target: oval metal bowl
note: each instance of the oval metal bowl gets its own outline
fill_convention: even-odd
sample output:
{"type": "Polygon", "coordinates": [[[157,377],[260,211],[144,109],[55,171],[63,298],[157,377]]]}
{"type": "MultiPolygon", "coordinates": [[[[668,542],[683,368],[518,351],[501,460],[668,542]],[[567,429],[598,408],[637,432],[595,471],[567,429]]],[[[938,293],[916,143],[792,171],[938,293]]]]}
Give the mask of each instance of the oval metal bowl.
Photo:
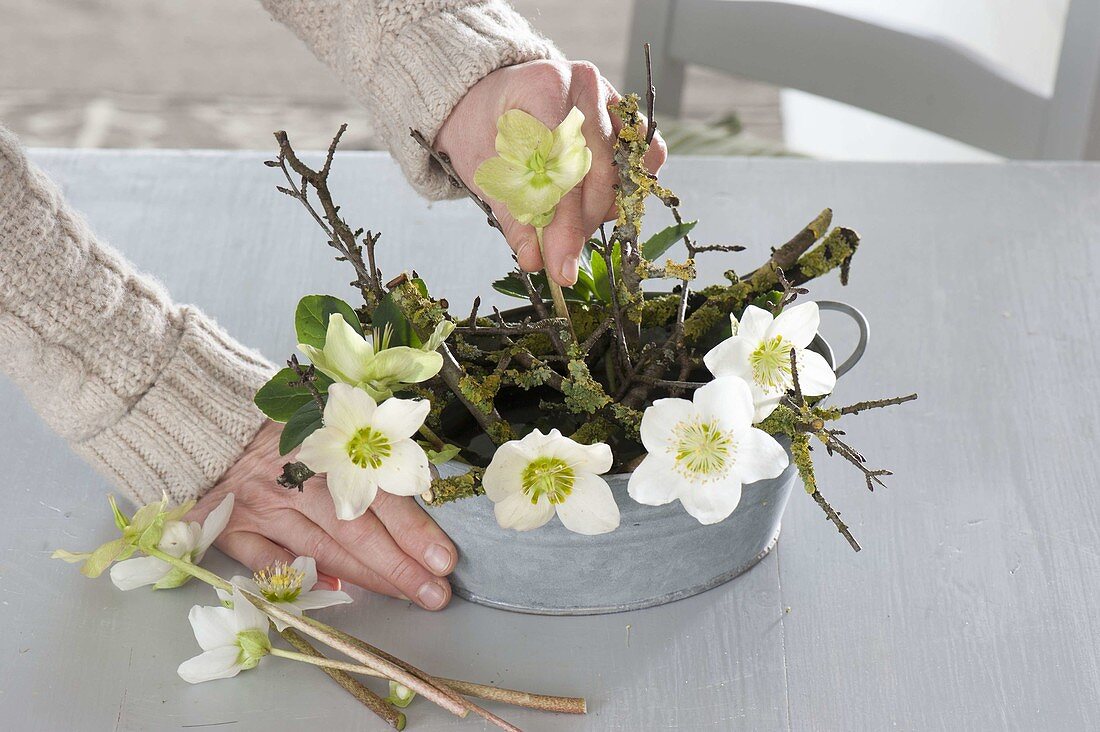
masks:
{"type": "MultiPolygon", "coordinates": [[[[526,532],[502,529],[496,523],[492,502],[484,496],[456,501],[427,509],[458,547],[459,559],[451,581],[456,595],[486,606],[527,613],[553,615],[581,615],[619,612],[655,606],[697,594],[738,576],[759,562],[776,543],[785,506],[798,476],[793,464],[778,478],[745,485],[740,503],[731,516],[715,525],[701,525],[685,512],[678,501],[656,507],[636,503],[627,494],[628,474],[605,475],[621,511],[621,527],[605,535],[585,536],[570,532],[555,518],[537,530],[526,532]]],[[[855,365],[865,349],[868,333],[867,322],[860,312],[844,304],[818,301],[820,308],[845,312],[860,326],[860,341],[854,353],[837,369],[838,377],[855,365]]],[[[819,335],[810,346],[836,367],[831,347],[819,335]]],[[[460,464],[441,465],[441,475],[453,475],[465,469],[460,464]]]]}

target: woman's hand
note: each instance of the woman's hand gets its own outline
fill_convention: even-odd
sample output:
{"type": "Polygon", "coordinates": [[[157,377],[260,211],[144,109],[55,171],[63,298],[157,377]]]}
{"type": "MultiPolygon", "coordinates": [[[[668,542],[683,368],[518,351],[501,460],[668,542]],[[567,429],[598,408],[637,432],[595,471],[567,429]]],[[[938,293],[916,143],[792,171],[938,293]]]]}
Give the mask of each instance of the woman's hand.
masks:
{"type": "Polygon", "coordinates": [[[381,490],[368,511],[358,519],[343,522],[336,518],[332,500],[321,475],[310,480],[303,492],[283,489],[274,482],[284,465],[294,455],[278,456],[278,444],[281,425],[267,422],[237,461],[201,500],[187,519],[201,522],[229,491],[235,494],[235,507],[227,527],[214,544],[227,554],[255,571],[278,560],[290,562],[297,556],[314,556],[318,569],[335,589],[340,577],[364,588],[392,596],[408,598],[427,610],[439,610],[446,606],[452,596],[446,576],[452,571],[458,554],[448,537],[411,498],[394,496],[381,490]]]}
{"type": "MultiPolygon", "coordinates": [[[[619,179],[612,157],[620,122],[606,107],[620,99],[620,95],[590,62],[535,61],[496,70],[474,85],[457,104],[436,137],[435,148],[448,154],[459,176],[478,194],[484,196],[472,179],[480,163],[495,155],[496,119],[507,110],[519,108],[554,129],[575,105],[585,115],[583,133],[592,153],[592,167],[585,180],[559,203],[554,219],[545,231],[546,271],[552,279],[564,286],[572,285],[577,279],[578,257],[585,242],[601,223],[615,219],[614,188],[619,179]]],[[[504,206],[490,202],[521,268],[530,272],[544,268],[533,227],[515,222],[504,206]]],[[[656,173],[668,155],[659,133],[646,156],[647,168],[656,173]]]]}

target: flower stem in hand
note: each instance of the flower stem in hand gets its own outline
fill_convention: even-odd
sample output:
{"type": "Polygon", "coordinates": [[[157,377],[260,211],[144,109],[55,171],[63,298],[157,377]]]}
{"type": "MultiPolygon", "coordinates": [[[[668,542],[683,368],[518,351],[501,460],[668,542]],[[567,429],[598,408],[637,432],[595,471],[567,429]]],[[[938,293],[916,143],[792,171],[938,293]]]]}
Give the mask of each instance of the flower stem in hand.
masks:
{"type": "Polygon", "coordinates": [[[545,270],[546,264],[546,260],[544,244],[543,227],[536,227],[536,234],[540,252],[543,260],[547,283],[550,289],[553,301],[556,316],[565,320],[569,324],[570,332],[573,333],[575,340],[575,333],[561,286],[551,277],[548,270],[545,270]]]}

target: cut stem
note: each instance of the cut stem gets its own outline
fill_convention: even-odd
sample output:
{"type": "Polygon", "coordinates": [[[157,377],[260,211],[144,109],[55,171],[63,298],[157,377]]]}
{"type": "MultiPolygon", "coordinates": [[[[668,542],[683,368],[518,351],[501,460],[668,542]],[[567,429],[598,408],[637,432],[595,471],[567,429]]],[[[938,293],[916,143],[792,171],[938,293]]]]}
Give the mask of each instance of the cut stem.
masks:
{"type": "MultiPolygon", "coordinates": [[[[331,678],[361,703],[397,730],[403,730],[407,722],[405,714],[363,685],[347,673],[348,669],[342,669],[335,665],[329,665],[329,660],[293,629],[287,628],[279,633],[287,641],[301,652],[294,655],[294,660],[298,660],[318,666],[331,678]]],[[[291,652],[275,648],[271,648],[272,655],[287,657],[291,652]]]]}
{"type": "MultiPolygon", "coordinates": [[[[328,675],[355,698],[398,730],[404,729],[405,717],[401,713],[399,719],[392,714],[395,710],[381,698],[352,678],[333,670],[328,675]]],[[[214,573],[169,554],[155,547],[144,550],[147,555],[155,557],[216,588],[229,592],[233,592],[233,585],[214,573]]],[[[280,634],[289,642],[305,654],[323,655],[288,627],[280,634]]]]}
{"type": "Polygon", "coordinates": [[[536,232],[537,239],[541,256],[543,260],[545,274],[548,286],[550,288],[556,316],[567,321],[571,333],[576,340],[575,331],[567,307],[562,288],[552,277],[547,267],[544,245],[543,228],[537,227],[536,232]]]}
{"type": "MultiPolygon", "coordinates": [[[[452,679],[432,677],[438,684],[464,695],[536,710],[574,714],[586,714],[586,700],[582,698],[543,695],[452,679]]],[[[366,675],[377,678],[390,680],[387,676],[371,667],[304,653],[299,653],[273,648],[270,654],[325,668],[366,675]]]]}

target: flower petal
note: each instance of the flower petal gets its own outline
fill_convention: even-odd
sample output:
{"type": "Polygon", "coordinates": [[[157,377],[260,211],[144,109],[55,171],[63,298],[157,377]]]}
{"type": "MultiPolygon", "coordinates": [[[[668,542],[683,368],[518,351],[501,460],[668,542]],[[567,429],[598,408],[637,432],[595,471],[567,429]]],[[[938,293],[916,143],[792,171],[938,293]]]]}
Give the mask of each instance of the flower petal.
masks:
{"type": "Polygon", "coordinates": [[[346,321],[340,313],[332,313],[329,317],[323,354],[328,366],[345,377],[341,381],[347,381],[353,384],[362,381],[374,357],[374,346],[372,342],[361,335],[346,321]]]}
{"type": "Polygon", "coordinates": [[[758,343],[765,338],[774,320],[773,314],[754,305],[748,305],[738,322],[738,328],[737,335],[758,343]]]}
{"type": "Polygon", "coordinates": [[[307,592],[312,590],[318,581],[315,558],[308,556],[299,556],[291,563],[291,567],[303,573],[302,589],[307,592]]]}
{"type": "Polygon", "coordinates": [[[817,303],[812,301],[786,308],[776,317],[768,329],[765,338],[769,338],[780,335],[787,341],[797,348],[805,348],[811,342],[818,331],[820,323],[820,313],[817,303]]]}
{"type": "Polygon", "coordinates": [[[528,161],[535,152],[541,152],[544,157],[549,154],[553,141],[553,134],[547,126],[531,115],[521,109],[510,109],[497,119],[497,133],[494,145],[499,156],[514,164],[526,167],[528,161]]]}
{"type": "Polygon", "coordinates": [[[334,470],[330,470],[326,477],[329,490],[334,502],[337,518],[344,520],[351,520],[363,515],[375,498],[379,485],[373,470],[358,467],[349,461],[334,470]]]}
{"type": "Polygon", "coordinates": [[[715,421],[725,429],[738,431],[749,427],[753,420],[754,406],[751,388],[744,379],[734,376],[725,376],[717,378],[696,390],[693,396],[693,403],[700,416],[706,421],[715,421]]]}
{"type": "Polygon", "coordinates": [[[233,493],[228,493],[216,508],[209,513],[202,525],[200,537],[195,548],[192,560],[195,564],[199,563],[208,549],[227,526],[234,507],[235,497],[233,493]]]}
{"type": "Polygon", "coordinates": [[[573,532],[586,535],[595,535],[610,532],[620,525],[620,512],[607,481],[588,472],[576,476],[571,492],[564,502],[557,504],[556,508],[558,516],[565,527],[573,532]]]}
{"type": "Polygon", "coordinates": [[[515,493],[522,491],[521,475],[531,461],[535,459],[537,452],[522,441],[513,440],[505,443],[497,448],[489,465],[482,476],[482,485],[488,497],[496,503],[515,493]]]}
{"type": "MultiPolygon", "coordinates": [[[[259,587],[252,578],[239,575],[235,575],[231,579],[229,583],[235,587],[238,587],[257,594],[262,594],[259,587]]],[[[214,590],[224,606],[227,602],[229,605],[233,604],[234,598],[233,593],[217,587],[214,590]]]]}
{"type": "Polygon", "coordinates": [[[374,479],[378,487],[392,495],[407,496],[420,495],[429,489],[431,482],[431,473],[427,455],[420,446],[410,439],[403,439],[391,443],[391,452],[374,471],[374,479]]]}
{"type": "Polygon", "coordinates": [[[751,428],[737,437],[736,456],[732,469],[741,482],[748,484],[761,480],[776,478],[789,466],[789,456],[782,446],[771,436],[758,428],[751,428]]]}
{"type": "Polygon", "coordinates": [[[782,398],[782,394],[778,394],[771,392],[764,392],[760,390],[754,389],[754,407],[753,424],[758,424],[772,414],[778,406],[782,398]]]}
{"type": "Polygon", "coordinates": [[[117,588],[124,591],[155,584],[170,572],[172,568],[168,563],[155,557],[142,556],[125,560],[112,565],[110,569],[110,578],[117,588]]]}
{"type": "Polygon", "coordinates": [[[435,376],[441,370],[443,358],[438,352],[403,346],[396,346],[378,352],[364,373],[362,380],[376,384],[385,385],[419,383],[435,376]]]}
{"type": "Polygon", "coordinates": [[[300,595],[291,604],[301,611],[317,609],[343,604],[351,603],[353,600],[350,595],[342,591],[316,590],[315,591],[305,592],[300,595]]]}
{"type": "Polygon", "coordinates": [[[696,416],[696,408],[690,400],[678,398],[662,398],[655,401],[644,411],[640,426],[640,434],[641,440],[647,451],[652,454],[669,454],[674,448],[675,436],[674,432],[677,425],[694,420],[696,416]]]}
{"type": "Polygon", "coordinates": [[[221,647],[209,650],[180,664],[177,670],[179,676],[189,683],[195,684],[213,680],[234,677],[240,672],[241,667],[237,662],[240,650],[234,645],[221,647]]]}
{"type": "Polygon", "coordinates": [[[328,398],[324,412],[324,425],[344,433],[349,436],[362,427],[370,424],[377,404],[373,398],[363,390],[346,384],[336,383],[329,386],[328,398]]]}
{"type": "Polygon", "coordinates": [[[563,460],[571,466],[577,472],[596,474],[606,473],[611,468],[613,461],[612,449],[605,443],[599,443],[588,445],[579,443],[565,436],[561,436],[545,448],[543,454],[563,460]]]}
{"type": "Polygon", "coordinates": [[[234,592],[232,609],[235,634],[251,630],[259,630],[266,633],[269,625],[268,617],[258,608],[242,592],[234,592]]]}
{"type": "Polygon", "coordinates": [[[237,632],[235,628],[233,611],[227,608],[219,606],[204,606],[194,605],[190,611],[188,617],[199,646],[204,650],[208,650],[229,645],[235,645],[237,632]]]}
{"type": "Polygon", "coordinates": [[[666,456],[651,453],[644,458],[631,474],[628,484],[628,493],[632,499],[641,504],[655,506],[667,504],[679,497],[680,489],[683,484],[682,479],[675,469],[675,463],[666,456]]]}
{"type": "Polygon", "coordinates": [[[297,459],[316,473],[326,473],[331,472],[351,463],[347,448],[349,435],[334,428],[324,427],[315,431],[306,437],[299,450],[297,459]]]}
{"type": "Polygon", "coordinates": [[[564,120],[553,132],[553,144],[550,151],[546,172],[555,185],[564,193],[575,187],[590,170],[592,156],[582,132],[582,127],[585,120],[584,114],[574,106],[564,120]]]}
{"type": "Polygon", "coordinates": [[[737,376],[750,381],[753,377],[753,373],[750,358],[752,353],[758,346],[760,342],[739,334],[731,337],[719,343],[704,355],[704,363],[708,370],[715,376],[737,376]]]}
{"type": "Polygon", "coordinates": [[[502,202],[510,208],[513,202],[520,203],[529,185],[529,172],[525,166],[520,166],[508,161],[501,157],[494,157],[482,162],[474,173],[474,180],[477,186],[481,188],[486,197],[502,202]]]}
{"type": "Polygon", "coordinates": [[[517,492],[509,495],[501,501],[495,503],[494,510],[498,523],[503,528],[524,531],[531,530],[542,526],[550,520],[555,514],[554,506],[543,496],[534,504],[523,492],[517,492]]]}
{"type": "Polygon", "coordinates": [[[800,389],[805,396],[818,396],[830,393],[835,388],[837,377],[823,356],[815,352],[803,349],[797,352],[796,357],[800,389]]]}
{"type": "Polygon", "coordinates": [[[419,430],[431,409],[431,402],[426,399],[408,399],[390,398],[379,405],[372,418],[371,426],[385,435],[391,442],[409,438],[419,430]]]}
{"type": "Polygon", "coordinates": [[[692,486],[691,490],[681,492],[679,496],[681,503],[687,512],[703,524],[712,524],[723,520],[729,516],[737,506],[741,497],[741,484],[737,477],[732,475],[720,482],[711,482],[692,486]]]}

